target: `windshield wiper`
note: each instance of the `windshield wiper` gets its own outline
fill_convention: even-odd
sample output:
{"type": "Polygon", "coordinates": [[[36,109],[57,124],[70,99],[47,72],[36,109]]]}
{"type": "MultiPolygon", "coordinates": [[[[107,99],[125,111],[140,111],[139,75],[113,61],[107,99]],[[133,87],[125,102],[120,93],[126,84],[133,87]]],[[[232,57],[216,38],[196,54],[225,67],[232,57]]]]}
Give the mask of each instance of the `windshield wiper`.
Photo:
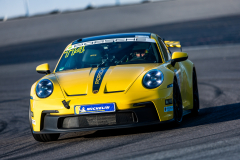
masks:
{"type": "Polygon", "coordinates": [[[99,63],[98,67],[106,66],[104,65],[111,60],[107,59],[100,64],[99,63]]]}
{"type": "Polygon", "coordinates": [[[126,58],[127,60],[128,55],[125,55],[121,60],[116,62],[116,65],[118,65],[122,63],[126,58]]]}
{"type": "Polygon", "coordinates": [[[117,65],[119,61],[114,61],[117,60],[115,57],[112,59],[107,59],[104,61],[99,65],[97,66],[100,67],[105,66],[110,66],[117,65]],[[106,65],[106,64],[107,64],[108,65],[106,65]]]}

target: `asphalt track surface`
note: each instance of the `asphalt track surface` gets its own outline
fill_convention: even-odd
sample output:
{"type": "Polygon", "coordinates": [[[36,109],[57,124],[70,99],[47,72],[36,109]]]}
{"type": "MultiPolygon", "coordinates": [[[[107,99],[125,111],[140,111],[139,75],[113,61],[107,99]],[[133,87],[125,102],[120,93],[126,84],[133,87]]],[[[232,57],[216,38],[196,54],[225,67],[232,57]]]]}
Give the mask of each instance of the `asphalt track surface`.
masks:
{"type": "MultiPolygon", "coordinates": [[[[109,33],[118,32],[145,31],[154,32],[171,40],[181,40],[183,46],[183,50],[189,54],[189,59],[194,62],[197,70],[200,99],[200,115],[196,117],[185,116],[180,127],[173,128],[167,124],[125,129],[71,133],[61,135],[58,141],[54,142],[42,143],[36,142],[32,137],[29,126],[28,121],[29,93],[31,85],[43,75],[35,73],[35,67],[42,63],[48,62],[53,69],[62,51],[70,41],[84,35],[84,34],[76,36],[70,34],[60,39],[53,36],[41,39],[36,38],[36,42],[32,40],[35,37],[30,35],[31,41],[19,38],[19,44],[14,41],[7,40],[6,45],[0,46],[0,159],[185,159],[240,159],[240,84],[240,13],[233,13],[229,12],[222,15],[212,15],[212,17],[201,17],[190,19],[181,19],[177,21],[151,25],[147,26],[134,27],[129,29],[123,28],[109,31],[109,33]]],[[[123,7],[119,9],[124,9],[133,7],[136,10],[142,9],[142,6],[151,7],[161,3],[170,3],[165,5],[174,5],[180,1],[171,1],[123,7]]],[[[49,18],[49,15],[44,17],[38,17],[23,21],[30,26],[38,18],[43,20],[49,18]]],[[[0,28],[10,24],[12,27],[21,23],[20,20],[12,20],[3,25],[0,22],[0,28]]],[[[93,35],[107,33],[100,30],[100,31],[93,34],[88,33],[85,35],[93,35]]],[[[53,17],[64,17],[67,15],[63,14],[61,15],[53,15],[53,17]]],[[[101,12],[111,10],[114,8],[108,8],[101,10],[101,12]]],[[[77,12],[73,14],[82,14],[85,12],[77,12]]],[[[179,2],[187,2],[187,0],[183,0],[179,2]]]]}

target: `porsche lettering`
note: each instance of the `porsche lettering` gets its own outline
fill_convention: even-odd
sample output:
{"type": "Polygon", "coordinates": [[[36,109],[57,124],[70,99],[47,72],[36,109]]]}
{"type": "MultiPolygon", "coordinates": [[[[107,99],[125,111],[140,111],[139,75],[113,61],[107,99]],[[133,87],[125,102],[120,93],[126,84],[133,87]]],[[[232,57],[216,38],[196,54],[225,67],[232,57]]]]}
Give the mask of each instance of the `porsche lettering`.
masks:
{"type": "Polygon", "coordinates": [[[101,68],[101,70],[99,71],[95,81],[95,84],[99,84],[99,82],[101,79],[101,77],[105,69],[106,68],[101,68]]]}
{"type": "MultiPolygon", "coordinates": [[[[70,49],[78,47],[83,46],[93,45],[98,44],[106,43],[119,42],[134,41],[146,42],[150,42],[155,43],[155,40],[150,38],[148,37],[150,36],[138,36],[133,38],[131,37],[121,38],[105,39],[101,40],[91,41],[80,43],[73,45],[72,44],[72,48],[70,48],[70,49]]],[[[67,50],[69,50],[68,48],[67,50]]]]}

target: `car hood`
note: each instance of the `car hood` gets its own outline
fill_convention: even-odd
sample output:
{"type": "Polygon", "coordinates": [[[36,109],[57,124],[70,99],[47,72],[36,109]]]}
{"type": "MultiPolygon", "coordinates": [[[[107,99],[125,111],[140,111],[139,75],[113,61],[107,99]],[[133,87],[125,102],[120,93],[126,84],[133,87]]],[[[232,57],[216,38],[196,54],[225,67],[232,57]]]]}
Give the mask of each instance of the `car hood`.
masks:
{"type": "Polygon", "coordinates": [[[127,65],[120,65],[107,67],[95,68],[86,68],[75,70],[64,71],[55,73],[55,75],[61,87],[65,93],[67,95],[71,96],[84,95],[91,93],[98,88],[99,88],[97,92],[101,93],[122,92],[126,91],[142,73],[158,66],[157,64],[131,64],[127,65]],[[101,71],[101,68],[103,68],[103,71],[101,71]],[[96,82],[96,80],[99,80],[99,82],[96,82]],[[100,76],[98,76],[99,74],[100,72],[100,76]],[[97,79],[97,77],[101,77],[99,78],[97,79]]]}

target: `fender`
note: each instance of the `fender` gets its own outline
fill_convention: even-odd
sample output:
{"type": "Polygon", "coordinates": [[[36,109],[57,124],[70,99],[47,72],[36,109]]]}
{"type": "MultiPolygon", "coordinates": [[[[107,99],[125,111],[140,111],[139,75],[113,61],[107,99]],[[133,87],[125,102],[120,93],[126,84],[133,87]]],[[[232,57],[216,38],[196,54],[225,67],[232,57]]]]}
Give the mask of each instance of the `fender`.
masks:
{"type": "Polygon", "coordinates": [[[179,62],[183,64],[185,72],[185,75],[182,76],[187,76],[183,79],[185,79],[185,86],[184,91],[185,89],[185,95],[183,95],[184,100],[185,102],[184,107],[185,105],[186,109],[192,109],[193,107],[193,89],[192,84],[193,68],[195,68],[194,64],[189,60],[185,60],[187,61],[179,62]]]}

